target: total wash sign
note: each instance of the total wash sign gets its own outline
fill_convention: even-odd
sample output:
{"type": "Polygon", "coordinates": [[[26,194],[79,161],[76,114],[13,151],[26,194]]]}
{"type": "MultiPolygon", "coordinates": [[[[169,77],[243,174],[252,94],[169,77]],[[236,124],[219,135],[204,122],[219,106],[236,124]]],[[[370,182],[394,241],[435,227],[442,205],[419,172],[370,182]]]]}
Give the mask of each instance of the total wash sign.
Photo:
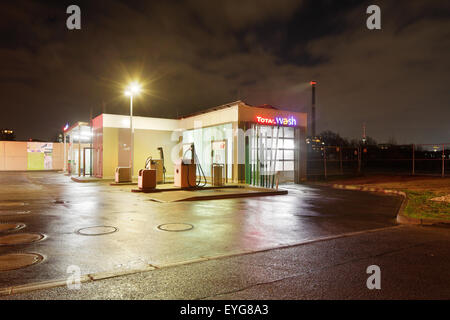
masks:
{"type": "Polygon", "coordinates": [[[289,118],[284,117],[266,118],[268,117],[257,116],[256,119],[257,119],[257,123],[269,125],[288,126],[296,126],[297,124],[296,120],[293,116],[287,117],[289,118]]]}

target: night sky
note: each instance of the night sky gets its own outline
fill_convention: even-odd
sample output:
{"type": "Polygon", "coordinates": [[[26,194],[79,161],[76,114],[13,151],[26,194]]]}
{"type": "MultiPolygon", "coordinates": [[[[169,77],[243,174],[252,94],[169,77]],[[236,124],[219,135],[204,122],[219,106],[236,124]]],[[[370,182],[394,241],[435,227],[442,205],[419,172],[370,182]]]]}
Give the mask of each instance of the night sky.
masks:
{"type": "Polygon", "coordinates": [[[19,140],[31,138],[53,140],[65,123],[89,119],[91,109],[94,116],[102,113],[129,114],[129,100],[123,96],[124,87],[130,79],[141,79],[147,92],[135,101],[135,115],[162,117],[175,117],[241,99],[251,105],[269,104],[285,109],[298,111],[310,108],[310,80],[317,80],[317,131],[329,129],[349,138],[361,137],[362,125],[366,121],[368,135],[383,143],[393,138],[399,143],[435,143],[450,142],[450,0],[369,1],[267,0],[187,1],[35,1],[15,1],[1,2],[0,25],[0,93],[1,97],[0,126],[14,129],[19,140]],[[374,3],[381,7],[382,30],[367,30],[366,25],[366,7],[374,3]],[[69,31],[66,27],[66,7],[75,3],[81,7],[81,30],[69,31]]]}

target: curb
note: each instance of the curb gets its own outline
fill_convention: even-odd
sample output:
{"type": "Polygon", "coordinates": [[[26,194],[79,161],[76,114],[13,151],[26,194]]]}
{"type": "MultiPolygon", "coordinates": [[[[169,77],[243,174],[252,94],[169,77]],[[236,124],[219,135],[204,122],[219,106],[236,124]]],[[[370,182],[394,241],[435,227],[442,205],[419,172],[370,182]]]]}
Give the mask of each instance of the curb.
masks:
{"type": "Polygon", "coordinates": [[[75,182],[80,183],[88,183],[99,182],[103,182],[114,181],[114,179],[109,179],[97,178],[85,179],[72,176],[70,176],[70,179],[75,182]]]}
{"type": "Polygon", "coordinates": [[[215,186],[195,187],[186,187],[182,188],[180,187],[174,188],[160,189],[162,188],[142,189],[132,189],[131,192],[140,193],[158,193],[162,192],[183,191],[192,191],[207,190],[220,189],[241,188],[245,188],[245,187],[237,185],[225,185],[223,186],[215,186]]]}
{"type": "Polygon", "coordinates": [[[434,219],[428,219],[408,217],[402,214],[403,211],[407,203],[407,196],[405,192],[396,190],[388,190],[380,188],[369,187],[365,187],[356,185],[351,185],[333,184],[332,187],[336,189],[340,189],[361,191],[370,192],[374,192],[392,195],[398,195],[402,197],[402,203],[398,211],[396,219],[397,223],[401,224],[420,225],[428,226],[445,225],[450,225],[450,221],[446,220],[434,219]]]}
{"type": "MultiPolygon", "coordinates": [[[[40,290],[53,288],[67,286],[67,279],[60,279],[58,280],[53,280],[37,282],[14,286],[2,288],[0,288],[0,297],[40,290]]],[[[114,272],[115,271],[98,272],[100,273],[81,275],[80,278],[80,283],[86,283],[118,277],[128,275],[134,274],[142,272],[152,271],[158,268],[153,266],[149,266],[140,269],[126,270],[114,272]]]]}
{"type": "MultiPolygon", "coordinates": [[[[218,255],[209,257],[200,257],[187,260],[158,265],[149,265],[146,267],[139,269],[116,271],[108,271],[91,274],[83,275],[80,278],[80,283],[90,283],[96,281],[145,272],[158,270],[197,263],[226,258],[241,256],[251,254],[261,253],[273,250],[285,249],[321,242],[339,239],[369,233],[379,232],[395,228],[400,228],[403,226],[391,226],[387,227],[351,232],[332,236],[328,236],[306,241],[299,243],[287,245],[279,247],[269,247],[254,251],[244,251],[218,255]]],[[[58,280],[54,280],[38,282],[15,286],[0,288],[0,297],[46,289],[67,286],[67,279],[60,279],[58,280]]]]}
{"type": "Polygon", "coordinates": [[[264,196],[268,196],[283,195],[288,194],[288,190],[279,190],[275,191],[265,191],[249,193],[233,194],[222,195],[214,196],[215,195],[207,196],[196,196],[180,200],[173,201],[173,202],[192,201],[214,200],[230,199],[237,198],[257,197],[264,196]]]}

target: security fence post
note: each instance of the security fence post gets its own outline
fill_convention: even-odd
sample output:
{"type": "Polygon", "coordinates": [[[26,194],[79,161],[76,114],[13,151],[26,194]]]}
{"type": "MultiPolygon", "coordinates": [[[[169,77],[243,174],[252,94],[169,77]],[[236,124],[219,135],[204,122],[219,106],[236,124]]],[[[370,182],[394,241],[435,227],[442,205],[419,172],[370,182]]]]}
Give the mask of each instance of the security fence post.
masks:
{"type": "Polygon", "coordinates": [[[358,151],[358,174],[362,173],[361,172],[361,146],[358,146],[357,153],[358,151]]]}

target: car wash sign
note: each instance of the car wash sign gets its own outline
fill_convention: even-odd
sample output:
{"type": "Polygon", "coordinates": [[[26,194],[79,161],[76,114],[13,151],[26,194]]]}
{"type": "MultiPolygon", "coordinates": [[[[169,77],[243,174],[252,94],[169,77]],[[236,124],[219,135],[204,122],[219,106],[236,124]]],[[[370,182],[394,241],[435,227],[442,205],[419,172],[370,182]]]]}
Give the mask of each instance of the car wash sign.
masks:
{"type": "Polygon", "coordinates": [[[260,124],[268,125],[281,126],[295,126],[297,125],[297,121],[293,116],[287,117],[282,117],[276,116],[272,118],[270,117],[256,116],[256,122],[260,124]]]}

